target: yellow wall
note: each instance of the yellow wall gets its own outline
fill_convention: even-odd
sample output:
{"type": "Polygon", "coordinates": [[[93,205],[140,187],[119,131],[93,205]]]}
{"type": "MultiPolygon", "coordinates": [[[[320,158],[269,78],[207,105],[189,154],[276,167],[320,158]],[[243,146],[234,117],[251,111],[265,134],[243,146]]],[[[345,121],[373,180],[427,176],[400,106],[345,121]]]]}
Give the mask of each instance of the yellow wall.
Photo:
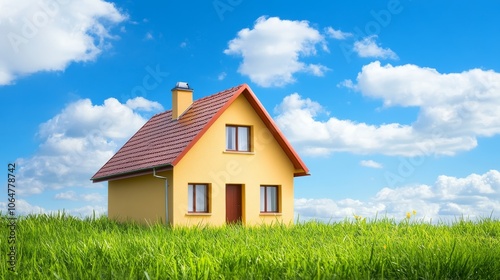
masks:
{"type": "MultiPolygon", "coordinates": [[[[165,223],[166,210],[165,207],[165,180],[153,177],[153,175],[145,175],[141,176],[113,181],[109,181],[108,186],[108,218],[120,221],[125,221],[132,220],[143,224],[160,222],[165,223]]],[[[168,171],[157,174],[169,178],[169,185],[172,185],[172,171],[168,171]]],[[[169,195],[170,201],[169,205],[171,206],[172,188],[169,188],[169,195]]],[[[171,219],[171,212],[169,208],[169,218],[171,219]]]]}
{"type": "Polygon", "coordinates": [[[243,224],[254,225],[279,221],[286,223],[293,222],[293,177],[294,167],[287,156],[243,95],[240,95],[174,168],[173,185],[173,199],[175,203],[171,222],[175,225],[191,225],[204,224],[221,225],[225,223],[225,184],[243,184],[243,224]],[[225,124],[252,126],[252,153],[225,152],[225,124]],[[210,215],[193,215],[187,213],[187,187],[188,183],[209,183],[211,187],[210,215]],[[260,185],[280,185],[280,209],[281,215],[260,215],[260,185]]]}

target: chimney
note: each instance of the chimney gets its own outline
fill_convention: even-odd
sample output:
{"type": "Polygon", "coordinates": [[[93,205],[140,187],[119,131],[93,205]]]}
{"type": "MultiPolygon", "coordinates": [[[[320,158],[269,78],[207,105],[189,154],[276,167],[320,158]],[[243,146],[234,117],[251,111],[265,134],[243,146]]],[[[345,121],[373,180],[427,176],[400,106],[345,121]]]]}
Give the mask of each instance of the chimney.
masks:
{"type": "Polygon", "coordinates": [[[177,82],[175,87],[171,90],[172,92],[172,119],[177,120],[189,107],[193,101],[193,89],[189,87],[188,83],[184,82],[177,82]]]}

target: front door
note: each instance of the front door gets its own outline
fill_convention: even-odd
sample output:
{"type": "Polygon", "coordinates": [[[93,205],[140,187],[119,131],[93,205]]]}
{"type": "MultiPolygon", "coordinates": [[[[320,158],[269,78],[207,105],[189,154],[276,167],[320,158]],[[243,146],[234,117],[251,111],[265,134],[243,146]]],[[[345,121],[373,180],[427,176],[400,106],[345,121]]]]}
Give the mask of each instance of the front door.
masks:
{"type": "Polygon", "coordinates": [[[241,185],[228,184],[226,187],[226,223],[236,223],[241,222],[242,218],[242,189],[241,185]]]}

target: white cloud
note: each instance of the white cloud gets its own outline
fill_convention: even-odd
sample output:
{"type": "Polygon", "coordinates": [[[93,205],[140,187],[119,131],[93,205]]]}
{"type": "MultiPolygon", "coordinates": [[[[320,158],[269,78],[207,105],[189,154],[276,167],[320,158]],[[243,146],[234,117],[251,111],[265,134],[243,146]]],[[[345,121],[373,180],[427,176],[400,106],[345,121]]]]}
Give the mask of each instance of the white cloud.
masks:
{"type": "Polygon", "coordinates": [[[90,193],[88,194],[81,194],[80,197],[83,201],[92,202],[100,202],[104,201],[105,197],[98,193],[90,193]]]}
{"type": "MultiPolygon", "coordinates": [[[[123,104],[113,98],[109,98],[101,105],[93,105],[89,99],[82,99],[70,104],[58,114],[46,122],[40,125],[38,136],[42,141],[36,153],[31,157],[17,160],[19,167],[18,193],[22,195],[38,194],[47,189],[62,189],[70,187],[80,188],[85,187],[102,187],[101,183],[93,186],[89,179],[114,153],[118,147],[142,126],[146,120],[134,110],[148,111],[162,109],[159,104],[138,97],[123,104]]],[[[58,195],[62,199],[70,199],[74,197],[86,200],[82,196],[67,192],[58,195]]]]}
{"type": "MultiPolygon", "coordinates": [[[[92,217],[95,213],[95,218],[107,214],[107,207],[102,205],[89,205],[77,208],[67,209],[55,209],[49,210],[39,206],[32,205],[27,201],[23,199],[16,199],[16,215],[42,214],[58,214],[63,212],[70,215],[81,218],[92,217]]],[[[0,202],[0,207],[3,209],[7,209],[7,203],[3,202],[0,202]]]]}
{"type": "Polygon", "coordinates": [[[375,153],[389,155],[397,155],[410,156],[438,154],[452,154],[456,152],[470,149],[476,145],[476,140],[468,136],[461,137],[446,137],[439,135],[421,133],[411,126],[395,123],[379,125],[371,125],[364,123],[358,123],[348,120],[342,120],[332,117],[325,121],[315,120],[324,110],[320,104],[309,99],[303,99],[299,94],[294,93],[283,100],[276,110],[278,114],[275,118],[277,124],[291,142],[295,144],[304,154],[315,155],[325,155],[335,152],[348,152],[360,154],[370,154],[375,153]]]}
{"type": "Polygon", "coordinates": [[[339,119],[332,117],[325,121],[319,120],[322,113],[326,111],[321,105],[296,93],[286,97],[277,108],[276,122],[291,141],[305,153],[325,155],[334,152],[348,152],[360,154],[378,154],[406,156],[452,155],[459,152],[471,150],[477,146],[477,138],[493,136],[500,133],[500,73],[476,69],[458,73],[442,74],[433,69],[420,67],[413,65],[394,66],[388,65],[382,67],[378,61],[366,65],[358,75],[356,84],[349,80],[343,82],[340,86],[345,86],[360,92],[365,96],[381,99],[386,107],[396,106],[403,107],[415,106],[420,108],[417,119],[411,124],[388,123],[377,125],[339,119]]]}
{"type": "Polygon", "coordinates": [[[337,201],[330,199],[311,199],[299,198],[294,200],[295,213],[301,221],[312,219],[320,220],[325,222],[334,221],[342,221],[347,218],[351,218],[355,215],[360,215],[366,217],[366,214],[371,215],[374,213],[383,212],[385,205],[378,203],[365,203],[358,200],[348,199],[337,201]]]}
{"type": "Polygon", "coordinates": [[[492,136],[500,133],[500,79],[500,73],[489,70],[473,69],[459,73],[439,73],[436,69],[424,68],[409,64],[400,66],[385,65],[381,67],[380,62],[374,62],[363,67],[362,71],[358,74],[356,88],[365,96],[382,99],[386,107],[395,106],[407,107],[412,106],[420,107],[420,114],[413,126],[421,130],[434,130],[446,134],[464,137],[468,135],[473,136],[492,136]]]}
{"type": "Polygon", "coordinates": [[[101,202],[104,200],[104,196],[98,193],[80,194],[74,191],[67,191],[65,192],[59,193],[55,195],[55,199],[66,200],[76,201],[97,202],[101,202]]]}
{"type": "Polygon", "coordinates": [[[343,32],[340,30],[335,30],[335,29],[331,27],[327,27],[325,30],[325,33],[330,37],[334,39],[340,40],[344,40],[348,38],[353,36],[353,33],[343,32]]]}
{"type": "Polygon", "coordinates": [[[375,161],[371,160],[362,160],[361,162],[360,160],[360,165],[365,167],[374,168],[378,169],[383,168],[383,165],[375,161]]]}
{"type": "MultiPolygon", "coordinates": [[[[38,214],[42,214],[48,212],[44,208],[37,206],[32,205],[25,200],[23,199],[17,199],[16,197],[16,204],[15,211],[16,215],[38,214]]],[[[2,210],[8,208],[8,203],[6,202],[0,202],[0,206],[2,210]]]]}
{"type": "Polygon", "coordinates": [[[436,182],[437,193],[444,199],[455,200],[463,197],[474,196],[493,195],[499,198],[500,194],[500,172],[493,170],[482,175],[472,174],[465,178],[458,178],[446,176],[439,176],[436,182]]]}
{"type": "Polygon", "coordinates": [[[381,47],[376,43],[377,35],[372,35],[354,43],[354,51],[361,57],[379,58],[384,59],[396,59],[399,57],[390,49],[385,49],[381,47]]]}
{"type": "Polygon", "coordinates": [[[347,199],[336,201],[329,199],[309,199],[301,198],[295,200],[295,212],[302,220],[315,219],[326,221],[340,221],[358,215],[369,218],[382,217],[386,216],[398,220],[403,220],[408,212],[417,211],[416,219],[427,221],[453,221],[457,218],[465,217],[473,219],[492,216],[499,219],[500,215],[500,172],[496,170],[491,170],[481,175],[472,174],[464,178],[460,178],[445,176],[439,176],[433,186],[422,185],[406,186],[395,188],[383,188],[373,197],[365,201],[347,199]]]}
{"type": "Polygon", "coordinates": [[[109,40],[115,38],[109,31],[112,26],[125,20],[127,16],[123,14],[111,3],[100,0],[66,1],[34,1],[24,0],[12,1],[2,0],[0,4],[0,32],[5,40],[0,40],[0,85],[10,84],[18,77],[41,71],[62,71],[72,62],[79,62],[92,61],[104,50],[109,47],[109,40]]]}
{"type": "Polygon", "coordinates": [[[310,64],[306,67],[305,71],[306,71],[316,76],[320,77],[324,76],[324,73],[330,70],[329,68],[320,64],[310,64]]]}
{"type": "Polygon", "coordinates": [[[337,87],[345,87],[351,89],[356,89],[356,88],[353,82],[351,81],[353,80],[348,79],[343,81],[338,84],[337,83],[337,87]]]}
{"type": "Polygon", "coordinates": [[[76,201],[78,196],[76,192],[74,191],[66,191],[68,192],[64,192],[56,194],[55,197],[57,199],[67,200],[71,200],[76,201]]]}
{"type": "Polygon", "coordinates": [[[294,74],[300,72],[309,72],[317,76],[322,76],[328,68],[318,64],[307,64],[300,59],[309,56],[316,55],[316,47],[319,43],[325,51],[327,49],[326,44],[322,35],[315,29],[309,26],[308,21],[300,21],[282,20],[277,17],[265,18],[267,17],[261,17],[256,20],[253,29],[246,28],[239,31],[237,37],[233,39],[228,43],[228,47],[224,52],[225,54],[242,56],[243,60],[239,67],[238,72],[244,75],[249,76],[252,81],[263,87],[281,86],[295,82],[294,74]]]}
{"type": "Polygon", "coordinates": [[[126,105],[128,107],[133,110],[137,110],[150,112],[151,111],[162,111],[163,107],[160,103],[153,101],[148,100],[142,97],[135,97],[137,98],[127,100],[126,105]]]}

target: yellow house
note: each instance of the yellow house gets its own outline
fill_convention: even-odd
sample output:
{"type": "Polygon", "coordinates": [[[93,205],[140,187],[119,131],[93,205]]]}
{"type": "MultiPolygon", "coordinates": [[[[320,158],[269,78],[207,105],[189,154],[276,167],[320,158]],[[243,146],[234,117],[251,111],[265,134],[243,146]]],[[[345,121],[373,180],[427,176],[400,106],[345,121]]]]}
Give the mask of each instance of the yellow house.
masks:
{"type": "Polygon", "coordinates": [[[203,224],[218,225],[237,222],[247,225],[277,222],[292,223],[294,215],[294,177],[308,175],[308,169],[278,128],[247,84],[243,84],[200,99],[193,102],[193,91],[187,83],[179,82],[172,90],[172,109],[154,116],[139,129],[126,143],[91,179],[94,183],[108,180],[108,217],[121,221],[133,220],[142,223],[167,223],[173,225],[196,225],[203,224]]]}

